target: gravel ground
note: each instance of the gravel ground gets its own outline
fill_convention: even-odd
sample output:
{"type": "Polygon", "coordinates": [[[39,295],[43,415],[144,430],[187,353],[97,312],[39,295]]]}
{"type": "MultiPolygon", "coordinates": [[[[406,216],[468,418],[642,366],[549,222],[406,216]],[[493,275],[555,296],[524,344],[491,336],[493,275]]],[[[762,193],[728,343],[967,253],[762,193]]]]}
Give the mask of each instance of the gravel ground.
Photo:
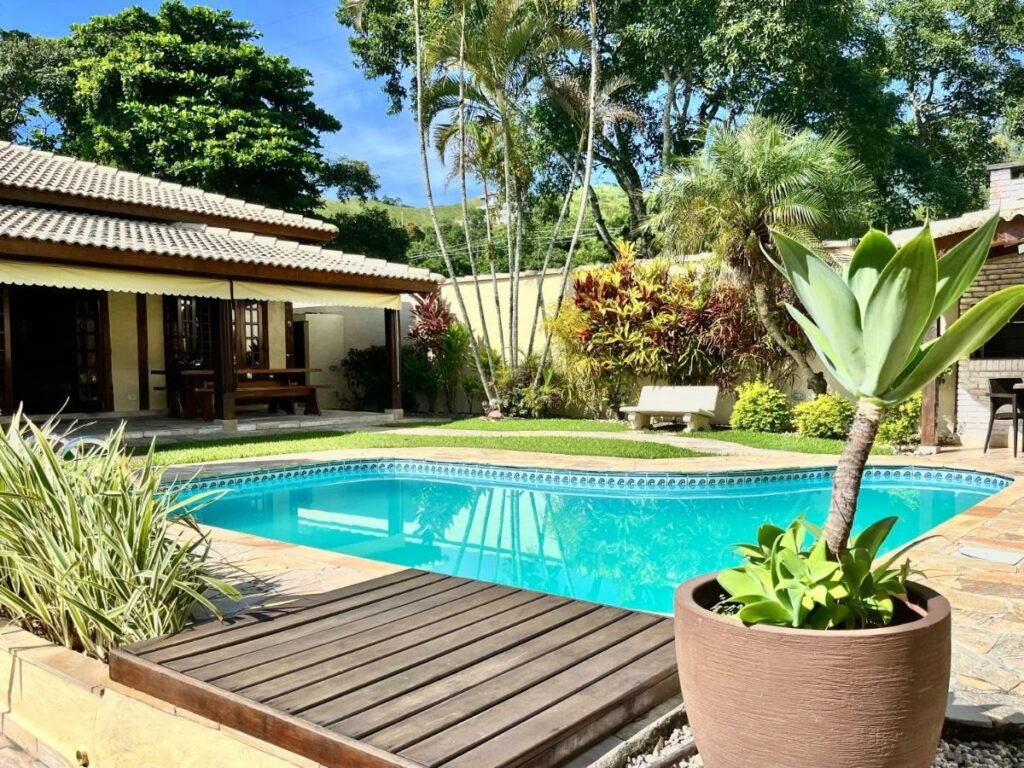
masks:
{"type": "MultiPolygon", "coordinates": [[[[934,764],[934,768],[1024,768],[1024,738],[1010,741],[962,741],[948,737],[941,742],[934,764]]],[[[627,764],[627,768],[645,768],[658,762],[659,757],[673,747],[690,739],[690,729],[686,726],[675,730],[653,753],[632,758],[627,764]]],[[[699,755],[677,764],[680,768],[704,768],[699,755]]]]}

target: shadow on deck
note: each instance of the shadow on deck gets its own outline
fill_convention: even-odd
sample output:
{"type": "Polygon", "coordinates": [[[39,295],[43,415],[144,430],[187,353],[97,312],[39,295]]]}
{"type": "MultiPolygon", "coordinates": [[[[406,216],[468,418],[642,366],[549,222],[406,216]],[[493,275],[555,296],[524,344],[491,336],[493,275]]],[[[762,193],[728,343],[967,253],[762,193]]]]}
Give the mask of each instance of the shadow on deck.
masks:
{"type": "Polygon", "coordinates": [[[560,765],[678,692],[670,619],[418,570],[405,571],[298,601],[286,607],[253,611],[220,623],[206,623],[172,636],[128,646],[111,654],[111,679],[329,766],[421,768],[547,767],[560,765]]]}

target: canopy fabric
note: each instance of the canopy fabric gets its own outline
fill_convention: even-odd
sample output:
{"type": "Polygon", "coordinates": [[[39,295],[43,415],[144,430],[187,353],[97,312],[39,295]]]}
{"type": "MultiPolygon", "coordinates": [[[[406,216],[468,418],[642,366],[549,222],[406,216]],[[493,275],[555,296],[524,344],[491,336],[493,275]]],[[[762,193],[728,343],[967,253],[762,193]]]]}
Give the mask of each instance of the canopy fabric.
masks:
{"type": "Polygon", "coordinates": [[[147,294],[192,296],[222,299],[231,299],[231,286],[229,280],[192,276],[157,274],[132,271],[0,260],[0,283],[19,285],[29,285],[73,289],[83,289],[147,294]]]}
{"type": "Polygon", "coordinates": [[[318,288],[235,280],[233,284],[234,298],[270,301],[290,302],[296,307],[328,307],[332,306],[377,308],[382,309],[401,309],[402,303],[401,294],[395,293],[318,288]]]}
{"type": "Polygon", "coordinates": [[[0,284],[27,285],[160,295],[189,296],[229,300],[238,299],[290,302],[298,307],[322,306],[366,307],[385,309],[401,309],[401,294],[394,293],[318,288],[181,275],[162,274],[133,271],[0,260],[0,284]]]}

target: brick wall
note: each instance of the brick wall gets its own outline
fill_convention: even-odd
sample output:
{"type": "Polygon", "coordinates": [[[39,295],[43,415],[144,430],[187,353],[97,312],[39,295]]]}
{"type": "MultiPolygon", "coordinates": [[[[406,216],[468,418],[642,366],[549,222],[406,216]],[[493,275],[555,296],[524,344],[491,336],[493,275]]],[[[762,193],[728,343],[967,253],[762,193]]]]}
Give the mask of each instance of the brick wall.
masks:
{"type": "MultiPolygon", "coordinates": [[[[979,444],[983,440],[988,421],[987,379],[998,377],[1024,376],[1024,348],[1019,359],[991,360],[964,360],[959,365],[956,399],[957,405],[957,430],[968,443],[979,444]]],[[[988,295],[999,289],[1010,285],[1024,283],[1024,256],[1014,254],[990,260],[983,268],[975,282],[962,298],[960,304],[961,313],[988,295]]],[[[997,422],[993,434],[993,445],[1006,445],[1007,424],[997,422]]]]}
{"type": "Polygon", "coordinates": [[[1019,172],[1019,168],[1011,168],[998,168],[990,170],[989,209],[999,208],[1001,204],[1005,207],[1009,205],[1019,206],[1024,198],[1024,174],[1019,178],[1012,178],[1015,170],[1019,172]]]}

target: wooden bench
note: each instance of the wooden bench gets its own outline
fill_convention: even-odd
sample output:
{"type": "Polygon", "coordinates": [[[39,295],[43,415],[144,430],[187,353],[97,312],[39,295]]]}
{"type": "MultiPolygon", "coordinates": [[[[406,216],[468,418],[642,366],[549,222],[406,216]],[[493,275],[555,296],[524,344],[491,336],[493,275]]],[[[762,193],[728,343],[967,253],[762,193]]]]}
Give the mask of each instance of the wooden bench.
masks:
{"type": "MultiPolygon", "coordinates": [[[[267,403],[271,413],[276,413],[279,407],[287,414],[295,414],[295,401],[304,401],[305,415],[321,415],[317,385],[290,383],[274,379],[243,379],[238,381],[235,396],[236,403],[267,403]]],[[[207,421],[212,420],[214,412],[214,388],[207,384],[194,389],[195,396],[202,402],[202,417],[207,421]]]]}
{"type": "Polygon", "coordinates": [[[644,386],[641,392],[638,405],[621,407],[620,412],[628,414],[630,421],[630,428],[636,430],[649,426],[652,416],[680,418],[686,419],[687,431],[707,429],[716,409],[719,393],[718,386],[644,386]]]}

